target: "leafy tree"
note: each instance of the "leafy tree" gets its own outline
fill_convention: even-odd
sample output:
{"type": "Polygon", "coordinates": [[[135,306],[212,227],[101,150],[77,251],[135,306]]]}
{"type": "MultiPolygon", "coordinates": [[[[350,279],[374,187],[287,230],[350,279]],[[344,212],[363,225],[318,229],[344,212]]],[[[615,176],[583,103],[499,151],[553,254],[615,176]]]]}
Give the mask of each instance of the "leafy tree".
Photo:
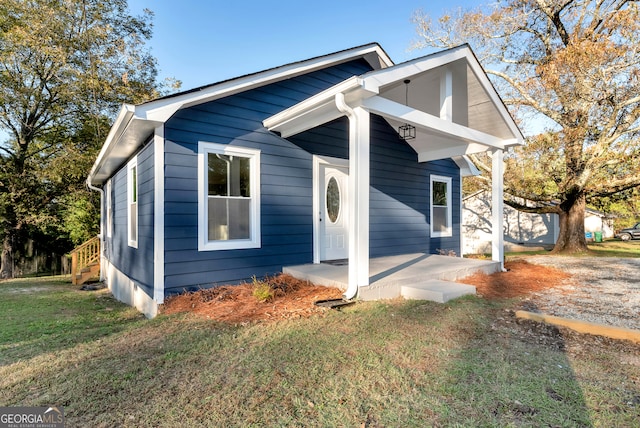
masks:
{"type": "Polygon", "coordinates": [[[525,146],[515,150],[506,160],[505,193],[512,196],[505,202],[523,211],[559,214],[561,231],[554,252],[587,252],[584,231],[584,213],[587,202],[614,196],[640,185],[640,15],[637,1],[624,0],[505,0],[473,10],[460,10],[443,16],[434,22],[422,12],[415,13],[415,21],[421,39],[416,46],[445,48],[468,42],[517,121],[531,135],[525,146]]]}
{"type": "Polygon", "coordinates": [[[151,34],[151,11],[137,18],[129,13],[126,0],[0,0],[0,127],[10,135],[10,140],[0,145],[0,228],[3,242],[1,271],[4,276],[12,276],[13,257],[32,228],[54,234],[62,230],[61,219],[65,212],[59,203],[83,192],[85,176],[109,129],[108,124],[122,102],[140,102],[158,96],[156,61],[144,47],[151,34]]]}

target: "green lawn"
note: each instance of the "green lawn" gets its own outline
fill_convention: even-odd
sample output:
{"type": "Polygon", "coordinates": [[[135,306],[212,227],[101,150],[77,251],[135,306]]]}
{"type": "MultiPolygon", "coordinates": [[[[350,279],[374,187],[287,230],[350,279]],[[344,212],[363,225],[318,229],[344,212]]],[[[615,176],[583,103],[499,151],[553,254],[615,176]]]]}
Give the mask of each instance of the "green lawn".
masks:
{"type": "MultiPolygon", "coordinates": [[[[640,258],[640,240],[630,241],[625,242],[620,240],[611,239],[599,243],[593,242],[589,242],[588,245],[590,252],[589,254],[584,254],[583,257],[613,257],[636,258],[640,258]]],[[[521,251],[517,252],[508,252],[506,256],[538,255],[549,254],[549,251],[521,251]]],[[[486,254],[485,257],[490,258],[490,254],[486,254]]]]}
{"type": "Polygon", "coordinates": [[[590,243],[589,246],[590,250],[598,257],[632,257],[636,258],[640,257],[640,240],[630,241],[625,242],[618,240],[609,240],[599,243],[590,243]]]}
{"type": "Polygon", "coordinates": [[[640,346],[621,342],[611,342],[569,334],[538,336],[538,330],[553,331],[531,324],[518,325],[509,311],[515,302],[492,302],[473,297],[460,299],[449,304],[395,301],[362,303],[324,316],[265,324],[225,325],[187,315],[163,316],[147,321],[133,310],[117,302],[104,291],[79,291],[56,277],[0,282],[0,406],[64,406],[68,427],[311,426],[384,427],[467,426],[566,426],[633,427],[640,418],[640,346]]]}

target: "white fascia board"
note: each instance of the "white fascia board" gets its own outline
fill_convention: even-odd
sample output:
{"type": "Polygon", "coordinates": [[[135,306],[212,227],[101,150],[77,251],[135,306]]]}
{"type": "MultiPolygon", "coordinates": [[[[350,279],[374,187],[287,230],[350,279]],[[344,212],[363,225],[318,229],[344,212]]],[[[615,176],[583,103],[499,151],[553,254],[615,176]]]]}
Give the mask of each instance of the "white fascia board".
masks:
{"type": "Polygon", "coordinates": [[[100,168],[114,147],[116,142],[119,140],[131,123],[135,110],[135,106],[127,104],[123,104],[114,123],[111,128],[109,133],[88,176],[87,182],[91,184],[100,184],[98,183],[94,183],[93,178],[100,168]]]}
{"type": "MultiPolygon", "coordinates": [[[[112,126],[103,146],[97,158],[98,160],[105,156],[107,151],[108,151],[109,143],[113,141],[118,138],[124,131],[129,124],[134,114],[135,106],[127,104],[123,104],[113,125],[112,126]]],[[[96,165],[95,164],[92,170],[95,169],[96,165]]]]}
{"type": "Polygon", "coordinates": [[[514,136],[514,138],[509,145],[524,145],[524,137],[493,85],[479,62],[471,50],[469,48],[469,55],[468,64],[476,77],[490,98],[494,105],[498,110],[514,136]]]}
{"type": "Polygon", "coordinates": [[[367,73],[362,76],[363,82],[363,87],[367,90],[379,92],[380,88],[392,83],[404,80],[404,79],[450,63],[463,58],[473,58],[470,48],[465,45],[439,52],[405,62],[388,69],[375,70],[367,73]]]}
{"type": "Polygon", "coordinates": [[[478,169],[468,156],[464,155],[460,156],[456,156],[452,157],[453,161],[456,163],[460,170],[461,176],[466,177],[473,176],[477,176],[481,174],[480,170],[478,169]]]}
{"type": "Polygon", "coordinates": [[[379,93],[381,88],[387,85],[459,60],[464,58],[485,91],[488,95],[512,133],[514,137],[509,144],[516,145],[523,145],[524,137],[480,64],[468,45],[461,46],[432,54],[396,65],[391,68],[371,71],[362,76],[364,90],[379,93]]]}
{"type": "Polygon", "coordinates": [[[435,149],[418,152],[418,162],[426,162],[457,157],[461,157],[465,155],[485,152],[489,149],[482,144],[470,143],[471,144],[455,145],[444,148],[435,149]]]}
{"type": "Polygon", "coordinates": [[[122,163],[122,158],[129,156],[145,141],[141,141],[158,126],[163,124],[179,109],[203,103],[278,81],[304,74],[326,67],[361,57],[371,62],[371,55],[375,56],[379,62],[378,67],[390,67],[395,65],[384,51],[377,43],[359,47],[291,64],[204,87],[200,90],[191,91],[138,105],[124,104],[113,125],[86,181],[95,185],[101,185],[116,164],[122,163]]]}
{"type": "Polygon", "coordinates": [[[88,177],[88,182],[93,185],[101,185],[114,173],[116,169],[123,165],[155,131],[155,128],[164,124],[140,119],[132,112],[126,115],[122,122],[116,121],[109,135],[114,135],[110,138],[108,137],[103,146],[101,151],[92,168],[88,177]],[[113,132],[115,128],[118,132],[113,132]]]}
{"type": "Polygon", "coordinates": [[[270,83],[304,74],[355,58],[364,57],[374,52],[381,60],[382,64],[388,67],[394,64],[378,44],[370,44],[354,50],[348,50],[309,60],[280,67],[205,87],[196,92],[189,92],[164,99],[153,101],[137,106],[136,112],[140,117],[150,120],[162,122],[166,121],[179,109],[203,103],[266,85],[270,83]]]}
{"type": "Polygon", "coordinates": [[[268,118],[263,121],[263,125],[269,130],[273,130],[277,131],[277,127],[311,111],[317,110],[328,104],[334,104],[335,94],[346,91],[355,87],[358,85],[358,77],[354,76],[307,99],[287,109],[268,118]]]}
{"type": "Polygon", "coordinates": [[[355,101],[376,94],[370,93],[362,93],[361,89],[362,83],[358,77],[354,76],[279,113],[264,120],[263,124],[268,130],[280,133],[283,138],[302,132],[328,122],[344,115],[336,106],[335,101],[335,96],[340,93],[345,95],[346,102],[355,101]]]}
{"type": "Polygon", "coordinates": [[[505,149],[505,140],[458,124],[441,119],[440,118],[379,96],[374,96],[367,99],[363,100],[362,105],[370,111],[385,117],[414,125],[418,128],[459,139],[471,143],[478,143],[492,148],[505,149]]]}

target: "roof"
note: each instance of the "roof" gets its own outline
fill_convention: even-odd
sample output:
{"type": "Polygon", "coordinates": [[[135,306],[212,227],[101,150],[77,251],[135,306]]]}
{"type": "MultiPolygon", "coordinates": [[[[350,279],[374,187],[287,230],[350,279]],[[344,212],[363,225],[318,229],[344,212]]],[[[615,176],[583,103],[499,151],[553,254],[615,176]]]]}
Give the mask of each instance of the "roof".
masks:
{"type": "Polygon", "coordinates": [[[376,70],[393,66],[393,62],[379,44],[371,43],[338,52],[288,64],[259,72],[242,76],[163,97],[152,101],[137,105],[124,104],[121,109],[91,170],[87,182],[91,185],[101,185],[118,169],[144,144],[150,139],[157,127],[161,126],[177,111],[184,108],[208,102],[328,67],[360,58],[365,59],[376,70]]]}

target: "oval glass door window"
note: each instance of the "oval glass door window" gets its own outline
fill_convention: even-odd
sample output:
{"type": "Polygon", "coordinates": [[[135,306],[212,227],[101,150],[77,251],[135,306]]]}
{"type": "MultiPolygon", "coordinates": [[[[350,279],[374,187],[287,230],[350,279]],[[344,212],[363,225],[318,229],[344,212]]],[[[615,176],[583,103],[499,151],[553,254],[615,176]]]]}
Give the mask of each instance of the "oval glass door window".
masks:
{"type": "Polygon", "coordinates": [[[331,223],[336,223],[339,216],[340,210],[340,191],[337,180],[333,177],[331,177],[327,185],[326,194],[326,200],[327,214],[331,223]]]}

